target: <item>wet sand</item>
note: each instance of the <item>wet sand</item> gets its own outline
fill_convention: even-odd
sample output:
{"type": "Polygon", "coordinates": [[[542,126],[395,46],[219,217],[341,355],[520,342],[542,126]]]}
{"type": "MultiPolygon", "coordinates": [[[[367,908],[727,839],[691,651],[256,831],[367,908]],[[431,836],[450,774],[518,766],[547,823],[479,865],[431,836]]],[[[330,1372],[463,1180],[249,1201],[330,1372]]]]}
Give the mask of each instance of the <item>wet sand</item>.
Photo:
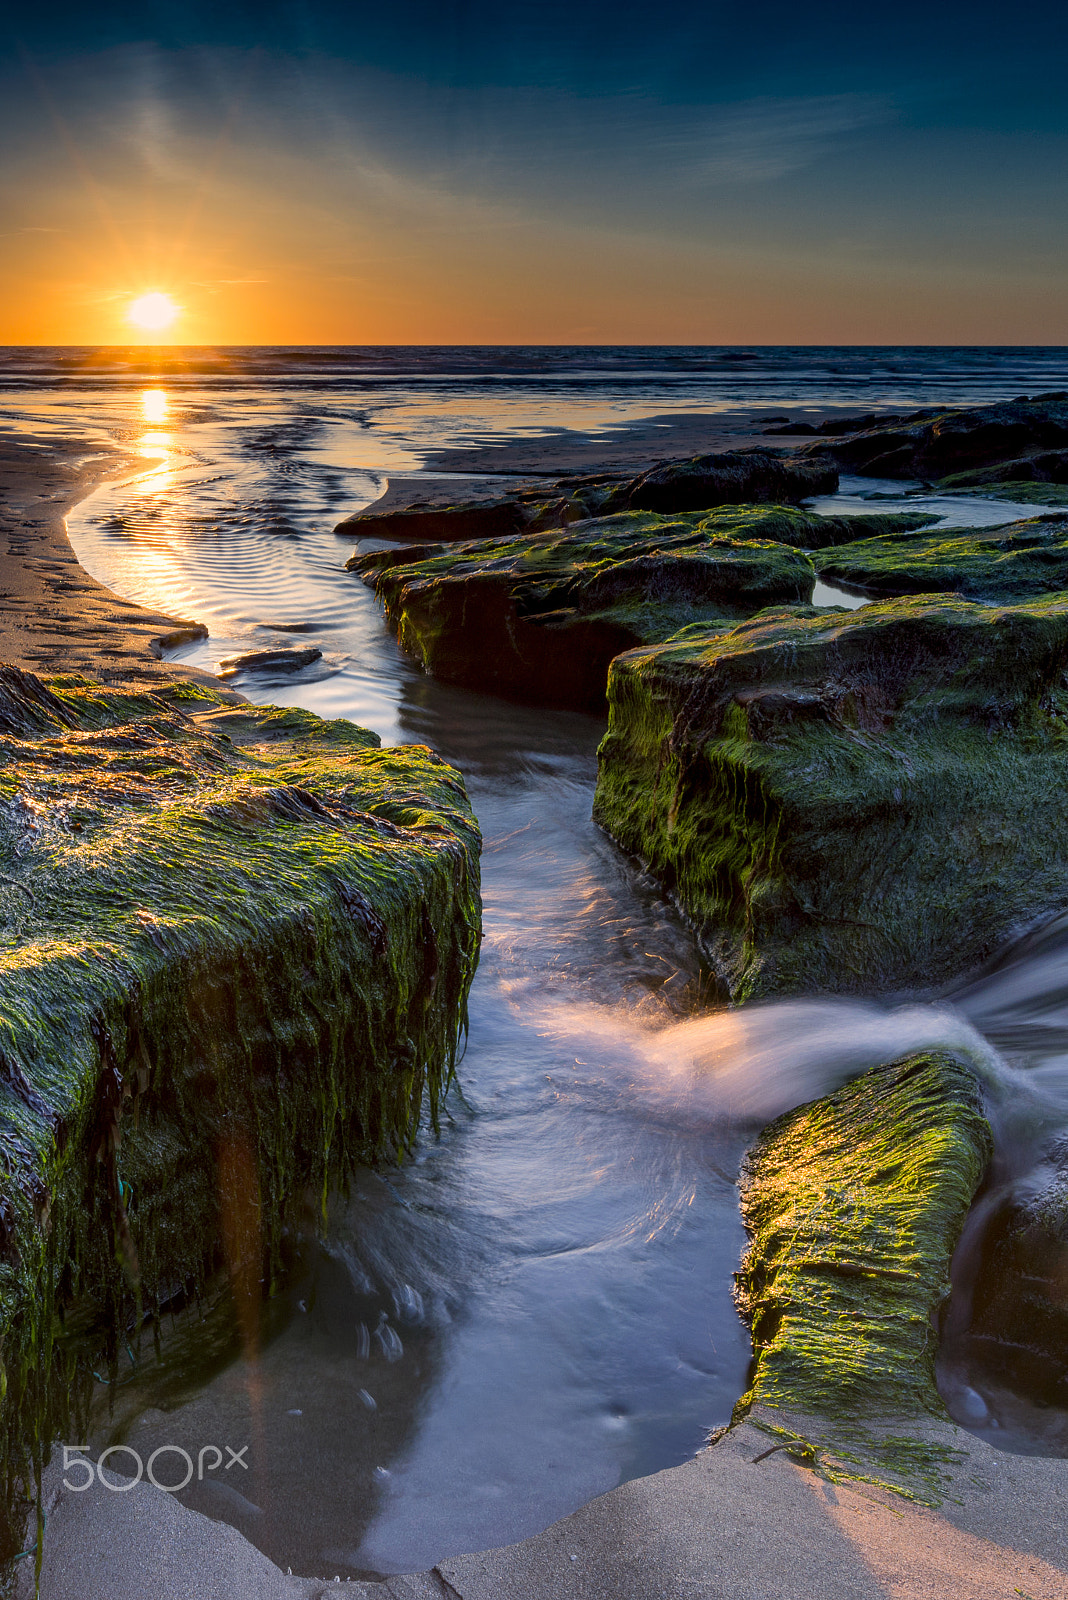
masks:
{"type": "MultiPolygon", "coordinates": [[[[66,1492],[57,1463],[45,1475],[48,1528],[41,1600],[188,1600],[325,1600],[336,1595],[355,1600],[1018,1600],[1068,1600],[1068,1468],[1064,1462],[1001,1453],[952,1424],[909,1417],[887,1422],[886,1433],[922,1441],[945,1462],[937,1506],[889,1492],[878,1472],[854,1464],[820,1474],[790,1459],[765,1428],[811,1439],[824,1431],[822,1421],[766,1411],[729,1430],[712,1446],[678,1467],[628,1482],[520,1544],[440,1561],[431,1571],[374,1582],[332,1582],[328,1571],[315,1578],[285,1575],[233,1529],[189,1510],[143,1482],[130,1492],[66,1492]]],[[[33,1600],[32,1567],[26,1561],[16,1600],[33,1600]]]]}
{"type": "Polygon", "coordinates": [[[160,642],[205,631],[195,623],[144,610],[95,582],[79,564],[65,532],[64,517],[103,478],[119,474],[127,463],[118,451],[102,454],[99,442],[82,439],[0,440],[0,661],[47,676],[80,672],[108,682],[145,684],[163,678],[204,676],[159,660],[160,642]]]}
{"type": "MultiPolygon", "coordinates": [[[[393,511],[418,506],[442,506],[462,501],[490,499],[523,490],[552,489],[560,480],[603,474],[626,479],[667,460],[726,450],[758,448],[788,449],[810,439],[806,436],[765,436],[764,426],[781,425],[785,414],[755,422],[751,412],[670,413],[646,418],[617,427],[605,435],[566,430],[475,447],[430,452],[426,457],[423,470],[417,474],[391,473],[382,496],[365,509],[369,512],[393,511]]],[[[805,409],[805,420],[816,423],[836,412],[805,409]]]]}
{"type": "MultiPolygon", "coordinates": [[[[502,444],[434,452],[426,460],[427,470],[439,469],[446,472],[511,472],[556,477],[602,473],[636,474],[664,460],[731,449],[762,448],[789,448],[806,437],[767,436],[764,427],[781,425],[788,413],[754,419],[751,411],[711,413],[674,413],[635,420],[603,434],[564,430],[528,439],[514,439],[502,444]]],[[[805,420],[816,424],[836,412],[805,409],[805,420]]]]}

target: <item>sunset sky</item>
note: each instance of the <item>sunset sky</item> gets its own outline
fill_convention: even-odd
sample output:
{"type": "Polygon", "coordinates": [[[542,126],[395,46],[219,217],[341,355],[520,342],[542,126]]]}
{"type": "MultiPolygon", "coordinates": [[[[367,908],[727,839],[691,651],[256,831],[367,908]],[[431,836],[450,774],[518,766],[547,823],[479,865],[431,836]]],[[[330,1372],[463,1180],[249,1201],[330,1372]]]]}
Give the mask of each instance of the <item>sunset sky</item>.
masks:
{"type": "Polygon", "coordinates": [[[715,343],[1068,343],[1068,8],[1029,4],[748,4],[564,0],[316,5],[163,0],[97,9],[61,4],[20,7],[0,63],[0,343],[461,343],[682,342],[715,343]],[[131,324],[129,306],[147,294],[166,295],[180,312],[161,330],[131,324]]]}

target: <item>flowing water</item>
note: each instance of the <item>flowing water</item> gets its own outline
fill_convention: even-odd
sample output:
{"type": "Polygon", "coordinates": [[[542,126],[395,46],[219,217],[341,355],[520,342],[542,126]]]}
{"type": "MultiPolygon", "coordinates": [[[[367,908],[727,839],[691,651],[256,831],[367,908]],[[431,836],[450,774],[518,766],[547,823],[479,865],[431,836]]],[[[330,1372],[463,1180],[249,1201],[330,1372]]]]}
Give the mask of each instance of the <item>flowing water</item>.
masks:
{"type": "MultiPolygon", "coordinates": [[[[513,705],[434,683],[396,649],[370,593],[343,565],[353,546],[331,531],[338,518],[379,496],[391,476],[420,474],[427,451],[584,428],[606,437],[635,418],[689,411],[853,410],[994,398],[1066,384],[1066,352],[656,352],[522,353],[278,352],[197,353],[161,374],[132,355],[103,364],[83,352],[24,355],[10,365],[0,424],[42,438],[79,433],[118,443],[139,464],[92,494],[69,518],[70,537],[87,570],[132,600],[207,623],[211,637],[181,653],[209,671],[228,653],[284,643],[316,644],[323,659],[298,675],[245,674],[234,681],[253,701],[297,704],[374,727],[386,742],[427,742],[461,768],[484,833],[485,949],[472,996],[470,1042],[440,1138],[424,1137],[411,1164],[360,1176],[322,1241],[297,1241],[286,1293],[267,1308],[256,1355],[238,1345],[227,1301],[178,1319],[160,1364],[142,1357],[114,1394],[115,1414],[101,1437],[139,1450],[249,1446],[245,1467],[191,1484],[183,1499],[236,1525],[285,1568],[328,1576],[417,1570],[448,1554],[521,1538],[621,1480],[684,1460],[728,1414],[745,1385],[750,1349],[729,1293],[743,1243],[735,1183],[740,1153],[762,1122],[876,1064],[925,1045],[949,1044],[970,1056],[984,1085],[998,1139],[997,1164],[959,1250],[940,1381],[959,1419],[1015,1447],[1068,1452],[1068,1419],[994,1377],[967,1329],[985,1219],[1036,1172],[1049,1139],[1068,1125],[1068,927],[1057,925],[1013,950],[993,972],[933,1005],[803,999],[729,1013],[718,1006],[684,923],[590,820],[599,719],[513,705]]],[[[934,503],[947,525],[1003,521],[1032,509],[984,501],[934,503]]],[[[863,509],[867,494],[901,494],[902,486],[854,480],[817,509],[863,509]]],[[[819,603],[862,603],[821,585],[819,603]]]]}

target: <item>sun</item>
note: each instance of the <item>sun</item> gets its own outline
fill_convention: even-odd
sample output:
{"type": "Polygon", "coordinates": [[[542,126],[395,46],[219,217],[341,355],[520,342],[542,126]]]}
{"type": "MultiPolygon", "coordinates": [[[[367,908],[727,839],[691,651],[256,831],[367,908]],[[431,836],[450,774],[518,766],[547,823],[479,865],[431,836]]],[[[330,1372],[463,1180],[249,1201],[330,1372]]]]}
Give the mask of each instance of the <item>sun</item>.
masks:
{"type": "Polygon", "coordinates": [[[131,303],[127,312],[128,319],[137,326],[147,331],[161,331],[170,326],[182,309],[167,295],[156,290],[142,295],[131,303]]]}

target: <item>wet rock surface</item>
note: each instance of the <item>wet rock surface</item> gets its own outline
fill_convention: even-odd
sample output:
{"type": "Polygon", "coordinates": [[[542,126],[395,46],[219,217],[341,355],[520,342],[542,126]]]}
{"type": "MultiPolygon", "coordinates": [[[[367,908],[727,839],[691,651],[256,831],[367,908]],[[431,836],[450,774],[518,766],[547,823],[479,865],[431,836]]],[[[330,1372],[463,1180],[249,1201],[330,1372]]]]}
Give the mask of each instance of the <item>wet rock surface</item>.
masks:
{"type": "Polygon", "coordinates": [[[984,1235],[982,1256],[973,1290],[967,1346],[981,1355],[984,1372],[1041,1407],[1055,1407],[1068,1412],[1068,1138],[1063,1135],[1050,1147],[1045,1160],[996,1212],[984,1235]]]}
{"type": "Polygon", "coordinates": [[[1020,480],[1037,480],[1064,483],[1068,468],[1068,392],[1057,392],[980,407],[942,410],[930,408],[906,415],[834,420],[815,429],[820,439],[800,449],[798,457],[816,464],[829,457],[844,471],[885,478],[910,478],[957,488],[985,482],[1020,480]]]}
{"type": "Polygon", "coordinates": [[[606,512],[628,509],[668,513],[686,512],[739,503],[793,503],[815,495],[832,493],[838,488],[838,471],[833,461],[813,451],[803,457],[770,450],[750,449],[698,456],[689,460],[664,463],[613,490],[603,504],[606,512]]]}
{"type": "Polygon", "coordinates": [[[0,667],[0,1106],[6,1166],[0,1184],[0,1319],[6,1386],[0,1417],[5,1538],[21,1539],[20,1493],[50,1440],[78,1425],[96,1372],[114,1377],[118,1356],[164,1303],[192,1292],[221,1264],[229,1270],[237,1298],[258,1299],[278,1270],[281,1236],[312,1194],[326,1194],[356,1162],[406,1149],[426,1103],[433,1114],[452,1067],[479,940],[478,835],[459,775],[423,746],[381,751],[376,734],[302,711],[234,706],[209,690],[162,682],[155,692],[109,691],[82,677],[44,681],[0,667]]]}
{"type": "Polygon", "coordinates": [[[987,488],[1001,493],[1004,484],[1042,486],[1068,486],[1068,450],[1040,451],[1034,454],[1022,456],[988,466],[951,475],[943,481],[948,488],[987,488]]]}
{"type": "Polygon", "coordinates": [[[338,523],[334,531],[341,536],[422,542],[435,541],[459,541],[480,538],[507,538],[521,532],[530,520],[523,502],[510,496],[493,499],[478,499],[447,506],[412,504],[408,507],[390,510],[376,510],[373,505],[338,523]]]}
{"type": "Polygon", "coordinates": [[[953,592],[975,599],[993,601],[1023,600],[1068,589],[1068,514],[1051,513],[994,528],[907,537],[895,536],[863,540],[818,553],[814,559],[818,574],[829,582],[877,595],[953,592]]]}
{"type": "Polygon", "coordinates": [[[785,601],[809,599],[815,577],[809,556],[763,534],[767,529],[796,528],[817,520],[783,508],[733,507],[710,516],[669,519],[640,513],[588,520],[567,531],[524,536],[521,540],[397,550],[355,556],[347,563],[384,601],[387,619],[403,646],[437,677],[481,690],[536,702],[596,710],[602,708],[609,663],[617,654],[644,640],[664,638],[696,618],[728,621],[785,601]]]}
{"type": "Polygon", "coordinates": [[[921,511],[906,513],[873,513],[830,516],[784,507],[774,508],[775,516],[772,522],[772,507],[759,513],[768,536],[798,548],[815,551],[835,546],[852,544],[862,539],[890,538],[931,526],[940,519],[935,515],[921,511]]]}
{"type": "Polygon", "coordinates": [[[831,460],[800,460],[784,452],[757,448],[722,452],[662,463],[634,478],[608,473],[562,479],[539,487],[519,488],[507,496],[471,498],[453,505],[414,501],[406,506],[377,510],[374,504],[337,524],[334,531],[343,536],[423,543],[511,537],[565,527],[588,518],[626,511],[650,511],[663,514],[689,513],[734,504],[794,504],[814,495],[834,492],[839,476],[831,460]]]}
{"type": "Polygon", "coordinates": [[[241,671],[280,671],[295,672],[322,659],[322,651],[315,646],[304,649],[280,649],[255,651],[224,658],[219,662],[220,676],[229,677],[241,671]]]}
{"type": "Polygon", "coordinates": [[[923,992],[978,965],[1014,929],[1062,908],[1068,897],[1068,866],[1063,822],[1068,766],[1068,597],[997,609],[945,596],[884,602],[850,614],[769,613],[716,633],[693,627],[663,645],[631,651],[614,661],[609,680],[609,731],[602,745],[594,816],[618,842],[642,860],[694,921],[705,951],[736,1000],[774,993],[906,989],[923,992]]]}

